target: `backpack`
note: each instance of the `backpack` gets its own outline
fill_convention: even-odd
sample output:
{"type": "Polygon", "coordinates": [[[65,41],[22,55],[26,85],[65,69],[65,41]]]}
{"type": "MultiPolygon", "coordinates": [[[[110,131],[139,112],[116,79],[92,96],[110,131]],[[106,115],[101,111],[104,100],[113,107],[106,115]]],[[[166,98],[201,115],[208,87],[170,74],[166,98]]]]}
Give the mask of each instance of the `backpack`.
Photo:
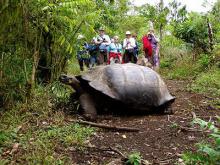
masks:
{"type": "Polygon", "coordinates": [[[98,46],[93,44],[89,44],[88,46],[88,50],[90,54],[92,54],[96,52],[97,50],[98,52],[98,46]]]}

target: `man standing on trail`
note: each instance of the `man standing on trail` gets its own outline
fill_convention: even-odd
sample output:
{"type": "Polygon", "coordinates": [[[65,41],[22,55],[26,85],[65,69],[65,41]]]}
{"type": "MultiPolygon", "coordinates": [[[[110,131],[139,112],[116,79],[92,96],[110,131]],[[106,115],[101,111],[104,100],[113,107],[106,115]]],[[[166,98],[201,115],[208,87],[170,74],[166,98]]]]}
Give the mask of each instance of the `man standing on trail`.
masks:
{"type": "Polygon", "coordinates": [[[105,32],[104,28],[101,27],[99,30],[99,34],[98,36],[93,38],[94,42],[98,47],[99,45],[99,50],[97,58],[97,63],[98,65],[106,63],[108,58],[108,54],[107,49],[108,51],[108,46],[110,45],[111,41],[109,36],[105,34],[105,32]]]}
{"type": "Polygon", "coordinates": [[[131,62],[136,63],[137,61],[135,59],[135,54],[134,49],[136,46],[135,39],[131,36],[131,32],[129,31],[126,32],[126,37],[123,42],[123,49],[125,50],[123,58],[125,64],[126,63],[131,62]]]}

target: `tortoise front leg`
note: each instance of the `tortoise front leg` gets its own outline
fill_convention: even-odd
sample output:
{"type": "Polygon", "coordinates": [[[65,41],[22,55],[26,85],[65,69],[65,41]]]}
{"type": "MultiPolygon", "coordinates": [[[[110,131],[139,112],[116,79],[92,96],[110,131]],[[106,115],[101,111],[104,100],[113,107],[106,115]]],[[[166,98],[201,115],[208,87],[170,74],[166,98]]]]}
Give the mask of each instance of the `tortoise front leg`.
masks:
{"type": "Polygon", "coordinates": [[[97,111],[95,107],[95,103],[94,100],[93,100],[91,95],[87,93],[84,93],[80,95],[79,99],[81,107],[83,110],[83,116],[88,120],[95,120],[97,115],[97,111]]]}

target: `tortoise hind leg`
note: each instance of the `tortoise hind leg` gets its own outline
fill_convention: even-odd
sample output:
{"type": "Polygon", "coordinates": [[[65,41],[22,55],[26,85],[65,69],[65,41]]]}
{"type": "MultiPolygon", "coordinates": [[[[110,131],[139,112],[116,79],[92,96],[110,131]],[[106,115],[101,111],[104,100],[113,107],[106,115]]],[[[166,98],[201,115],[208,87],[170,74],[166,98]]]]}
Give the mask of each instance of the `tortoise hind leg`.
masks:
{"type": "Polygon", "coordinates": [[[87,93],[82,93],[84,94],[80,95],[79,99],[81,107],[83,110],[83,116],[88,120],[95,120],[97,115],[97,112],[95,106],[94,100],[93,100],[91,95],[87,93]]]}
{"type": "Polygon", "coordinates": [[[170,102],[166,103],[163,105],[157,108],[158,112],[164,114],[170,115],[174,114],[173,107],[172,109],[172,104],[173,103],[170,102]]]}
{"type": "Polygon", "coordinates": [[[173,109],[171,105],[169,105],[164,108],[164,113],[170,115],[174,114],[174,113],[173,109]]]}
{"type": "Polygon", "coordinates": [[[170,102],[166,103],[163,107],[163,113],[166,114],[170,115],[174,114],[173,108],[172,105],[173,102],[170,102]]]}

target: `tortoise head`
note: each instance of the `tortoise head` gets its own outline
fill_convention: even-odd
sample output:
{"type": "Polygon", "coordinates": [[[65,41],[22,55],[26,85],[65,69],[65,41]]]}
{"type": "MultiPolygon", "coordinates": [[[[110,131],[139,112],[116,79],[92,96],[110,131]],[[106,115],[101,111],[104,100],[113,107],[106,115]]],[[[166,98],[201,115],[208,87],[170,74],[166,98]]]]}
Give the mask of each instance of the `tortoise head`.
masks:
{"type": "Polygon", "coordinates": [[[74,76],[70,76],[63,74],[59,77],[59,81],[64,84],[69,85],[77,92],[80,93],[84,92],[83,91],[80,85],[80,81],[74,76]]]}
{"type": "Polygon", "coordinates": [[[80,83],[76,78],[75,76],[70,76],[64,74],[60,75],[59,80],[59,81],[67,85],[72,85],[70,86],[75,85],[80,83]]]}

